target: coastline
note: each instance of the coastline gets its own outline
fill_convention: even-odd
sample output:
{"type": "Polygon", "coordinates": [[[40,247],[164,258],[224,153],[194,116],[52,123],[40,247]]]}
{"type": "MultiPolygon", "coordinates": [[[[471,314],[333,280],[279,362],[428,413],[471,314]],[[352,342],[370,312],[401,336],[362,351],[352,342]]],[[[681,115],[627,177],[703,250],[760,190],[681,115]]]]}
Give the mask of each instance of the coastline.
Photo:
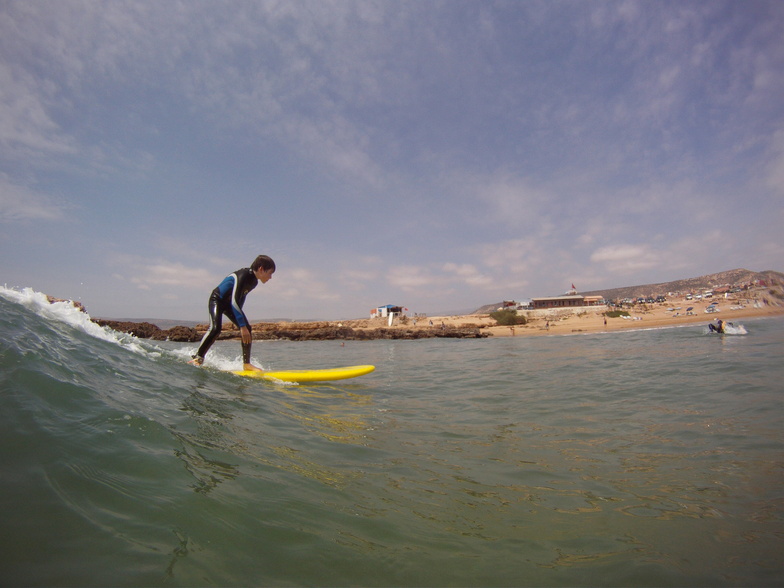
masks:
{"type": "Polygon", "coordinates": [[[573,315],[559,319],[550,319],[548,330],[545,319],[536,319],[525,325],[516,326],[513,334],[509,327],[493,326],[483,329],[495,337],[504,336],[537,336],[608,332],[630,330],[676,327],[691,325],[714,323],[719,319],[731,322],[736,322],[742,319],[784,316],[784,306],[771,303],[762,303],[759,307],[749,304],[737,309],[734,303],[719,303],[719,311],[714,313],[705,313],[708,303],[700,303],[694,304],[690,301],[674,301],[668,304],[654,305],[644,310],[629,309],[630,319],[616,318],[607,318],[605,323],[604,311],[587,311],[583,314],[573,315]],[[693,314],[685,314],[685,307],[694,306],[693,314]],[[680,306],[681,311],[667,311],[680,306]]]}
{"type": "Polygon", "coordinates": [[[392,326],[387,326],[387,319],[360,319],[311,323],[253,323],[254,338],[271,338],[261,333],[288,331],[306,332],[315,330],[332,331],[334,336],[320,338],[327,339],[404,338],[413,339],[437,336],[466,337],[550,336],[608,332],[627,330],[674,327],[715,322],[719,319],[731,322],[749,318],[784,316],[784,305],[777,299],[759,298],[718,300],[718,312],[712,313],[704,312],[711,303],[706,301],[693,302],[680,298],[663,303],[631,308],[628,312],[631,318],[609,318],[605,318],[606,307],[583,307],[569,311],[553,310],[548,318],[532,318],[524,325],[500,326],[487,314],[447,315],[414,319],[410,317],[396,320],[392,326]],[[341,332],[352,332],[356,335],[364,331],[368,336],[341,336],[341,332]],[[386,333],[387,337],[369,336],[374,330],[386,333]],[[692,307],[691,313],[687,314],[686,309],[692,307]]]}
{"type": "MultiPolygon", "coordinates": [[[[709,314],[705,311],[711,302],[680,299],[648,305],[638,305],[628,308],[628,317],[605,317],[606,306],[550,310],[545,315],[530,319],[524,325],[499,326],[489,314],[478,314],[396,318],[390,327],[386,318],[306,322],[255,322],[251,324],[254,340],[343,340],[450,338],[471,338],[553,336],[659,328],[667,328],[715,322],[719,319],[734,322],[742,319],[784,316],[784,305],[780,298],[759,297],[716,300],[718,311],[709,314]]],[[[199,341],[209,327],[205,323],[194,328],[180,326],[163,330],[152,324],[103,320],[94,320],[99,324],[143,338],[188,342],[199,341]]],[[[240,339],[239,331],[229,322],[220,334],[219,339],[240,339]]]]}

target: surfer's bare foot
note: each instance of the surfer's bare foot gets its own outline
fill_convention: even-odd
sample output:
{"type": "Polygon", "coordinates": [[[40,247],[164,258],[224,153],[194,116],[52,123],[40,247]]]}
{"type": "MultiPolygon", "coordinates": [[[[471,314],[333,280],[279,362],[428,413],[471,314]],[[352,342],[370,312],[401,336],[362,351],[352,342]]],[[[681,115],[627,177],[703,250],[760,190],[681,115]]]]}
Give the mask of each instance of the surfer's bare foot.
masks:
{"type": "Polygon", "coordinates": [[[244,364],[243,369],[246,371],[254,371],[263,372],[264,370],[251,364],[244,364]]]}
{"type": "Polygon", "coordinates": [[[199,357],[195,357],[186,363],[196,366],[201,366],[203,363],[204,359],[199,357]]]}

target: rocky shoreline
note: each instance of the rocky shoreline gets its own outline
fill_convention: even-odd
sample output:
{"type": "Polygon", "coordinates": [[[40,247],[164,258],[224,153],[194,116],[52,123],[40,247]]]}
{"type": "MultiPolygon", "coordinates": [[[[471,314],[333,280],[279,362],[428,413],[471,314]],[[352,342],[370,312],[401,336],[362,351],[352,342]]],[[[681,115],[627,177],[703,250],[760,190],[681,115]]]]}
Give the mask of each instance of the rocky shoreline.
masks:
{"type": "MultiPolygon", "coordinates": [[[[433,338],[484,338],[490,336],[476,327],[459,326],[407,327],[403,326],[387,327],[365,325],[369,321],[349,321],[363,324],[352,325],[340,323],[324,322],[296,323],[258,323],[252,325],[253,340],[284,340],[297,341],[320,340],[362,340],[395,339],[409,340],[433,338]]],[[[194,327],[176,326],[169,329],[162,329],[149,322],[116,321],[104,319],[92,319],[96,323],[124,333],[128,333],[140,338],[181,342],[199,342],[207,329],[208,325],[198,325],[194,327]]],[[[233,325],[225,326],[218,339],[240,339],[240,333],[233,325]]]]}
{"type": "MultiPolygon", "coordinates": [[[[292,322],[260,322],[252,325],[253,340],[287,340],[291,341],[332,340],[356,341],[384,339],[393,340],[408,340],[442,338],[477,338],[607,332],[639,328],[674,327],[694,323],[708,323],[720,317],[730,321],[742,318],[760,318],[784,315],[784,295],[780,288],[759,288],[731,298],[723,297],[715,302],[704,300],[698,301],[679,296],[664,303],[629,306],[625,317],[606,316],[607,307],[579,307],[569,310],[553,310],[542,316],[528,312],[526,325],[500,326],[488,313],[424,318],[402,317],[389,327],[385,318],[357,319],[338,321],[292,322]]],[[[139,322],[93,319],[98,324],[142,338],[180,342],[199,342],[209,326],[201,323],[195,327],[179,326],[164,330],[149,322],[139,322]]],[[[240,339],[240,332],[226,320],[219,339],[240,339]]]]}

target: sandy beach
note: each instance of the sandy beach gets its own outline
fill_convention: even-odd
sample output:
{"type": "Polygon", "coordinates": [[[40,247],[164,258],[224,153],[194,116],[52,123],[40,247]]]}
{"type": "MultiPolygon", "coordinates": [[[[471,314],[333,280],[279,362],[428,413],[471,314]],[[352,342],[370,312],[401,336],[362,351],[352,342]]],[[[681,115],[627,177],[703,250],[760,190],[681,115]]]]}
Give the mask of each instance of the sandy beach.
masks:
{"type": "MultiPolygon", "coordinates": [[[[392,328],[423,329],[446,327],[479,328],[482,333],[494,337],[523,336],[547,336],[618,331],[618,330],[675,327],[685,325],[715,322],[719,319],[736,323],[742,319],[778,316],[784,315],[784,306],[779,299],[761,296],[750,298],[717,299],[700,301],[675,299],[660,304],[636,305],[627,309],[631,318],[605,318],[606,307],[584,307],[573,312],[553,311],[549,318],[533,318],[526,324],[513,327],[496,325],[496,321],[486,314],[477,315],[431,316],[414,320],[411,316],[403,320],[396,319],[392,328]],[[705,309],[715,300],[719,311],[706,314],[705,309]],[[687,314],[688,307],[693,309],[687,314]]],[[[387,326],[385,318],[372,320],[342,321],[344,325],[356,328],[378,328],[387,326]]]]}
{"type": "MultiPolygon", "coordinates": [[[[253,322],[254,339],[330,340],[335,339],[368,339],[389,338],[412,339],[446,336],[459,338],[470,337],[557,336],[625,330],[677,327],[686,325],[715,323],[718,319],[738,323],[745,319],[784,316],[784,297],[779,293],[773,295],[769,289],[744,293],[740,298],[716,298],[696,301],[677,298],[661,303],[634,305],[623,309],[629,316],[605,316],[608,308],[604,306],[519,312],[528,316],[528,323],[514,327],[497,325],[497,321],[488,314],[396,317],[390,327],[387,318],[352,319],[339,321],[289,322],[253,322]],[[708,313],[705,309],[714,304],[717,311],[708,313]],[[401,331],[396,334],[389,331],[401,331]]],[[[121,331],[133,333],[137,336],[178,341],[198,341],[209,326],[205,324],[191,328],[179,327],[158,333],[141,333],[137,323],[118,323],[103,320],[99,322],[121,331]],[[174,330],[187,331],[184,335],[174,330]]],[[[222,339],[239,338],[239,331],[230,323],[226,323],[222,335],[222,339]]],[[[155,325],[141,323],[155,329],[155,325]]]]}

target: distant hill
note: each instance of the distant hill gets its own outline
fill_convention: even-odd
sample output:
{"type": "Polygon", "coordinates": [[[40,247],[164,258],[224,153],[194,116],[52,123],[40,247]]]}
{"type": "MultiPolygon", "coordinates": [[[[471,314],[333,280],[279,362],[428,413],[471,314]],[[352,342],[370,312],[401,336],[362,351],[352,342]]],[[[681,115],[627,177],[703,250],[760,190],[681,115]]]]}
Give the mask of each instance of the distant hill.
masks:
{"type": "MultiPolygon", "coordinates": [[[[608,300],[665,295],[672,293],[679,293],[683,294],[725,286],[730,287],[739,287],[761,281],[769,285],[784,285],[784,273],[770,270],[756,272],[744,269],[735,269],[727,271],[691,278],[666,282],[584,292],[578,292],[583,295],[594,296],[601,296],[608,300]]],[[[476,314],[486,314],[499,308],[503,302],[485,305],[473,312],[476,314]]]]}
{"type": "Polygon", "coordinates": [[[755,272],[744,269],[736,269],[692,278],[667,282],[585,292],[579,292],[584,295],[599,295],[609,300],[664,295],[671,293],[685,294],[724,286],[729,287],[740,287],[753,284],[761,281],[769,285],[777,285],[784,284],[784,273],[768,270],[761,272],[755,272]]]}
{"type": "Polygon", "coordinates": [[[503,302],[499,302],[497,303],[485,305],[477,309],[471,313],[466,314],[488,314],[497,310],[502,306],[503,302]]]}

